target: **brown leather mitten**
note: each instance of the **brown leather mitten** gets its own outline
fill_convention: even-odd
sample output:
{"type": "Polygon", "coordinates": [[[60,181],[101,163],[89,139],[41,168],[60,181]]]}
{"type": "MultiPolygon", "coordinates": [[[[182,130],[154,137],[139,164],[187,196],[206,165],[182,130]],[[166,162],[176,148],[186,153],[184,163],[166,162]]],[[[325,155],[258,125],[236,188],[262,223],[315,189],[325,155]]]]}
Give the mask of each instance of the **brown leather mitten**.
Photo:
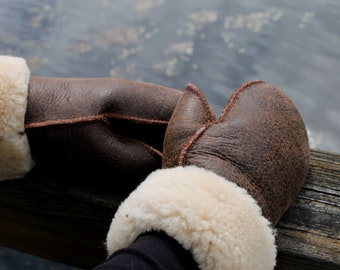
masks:
{"type": "Polygon", "coordinates": [[[132,243],[141,233],[149,231],[163,231],[175,239],[192,254],[200,269],[209,270],[221,269],[225,270],[246,269],[273,270],[276,263],[276,251],[274,226],[294,200],[306,178],[309,161],[309,147],[304,123],[296,107],[285,94],[273,86],[260,81],[243,84],[233,95],[219,118],[215,117],[202,93],[193,85],[187,86],[175,109],[168,126],[164,140],[163,157],[163,168],[151,173],[121,205],[115,214],[107,235],[107,249],[109,254],[132,243]]]}
{"type": "Polygon", "coordinates": [[[28,103],[25,121],[25,127],[34,160],[50,169],[52,174],[58,170],[75,170],[79,173],[109,174],[111,178],[120,177],[124,179],[135,179],[137,183],[153,170],[161,167],[162,149],[165,130],[174,108],[182,92],[180,91],[149,83],[110,78],[91,78],[77,79],[55,78],[31,77],[28,92],[28,103]]]}
{"type": "Polygon", "coordinates": [[[216,119],[207,102],[198,88],[193,85],[188,85],[174,112],[168,127],[165,137],[163,167],[185,166],[192,165],[207,169],[243,187],[257,202],[262,209],[264,216],[275,225],[293,201],[303,185],[307,175],[309,160],[309,147],[307,135],[303,119],[295,106],[283,92],[273,86],[260,81],[254,81],[245,84],[235,91],[228,104],[224,109],[220,117],[216,119]]]}
{"type": "Polygon", "coordinates": [[[175,106],[182,92],[177,90],[150,83],[110,78],[78,78],[80,79],[32,77],[24,59],[16,57],[0,55],[0,180],[4,180],[23,177],[33,167],[32,156],[37,167],[47,171],[47,177],[56,176],[60,179],[82,180],[88,176],[99,181],[107,176],[113,182],[117,182],[121,185],[127,184],[134,185],[144,179],[147,174],[156,169],[161,167],[162,149],[165,130],[175,106]]]}

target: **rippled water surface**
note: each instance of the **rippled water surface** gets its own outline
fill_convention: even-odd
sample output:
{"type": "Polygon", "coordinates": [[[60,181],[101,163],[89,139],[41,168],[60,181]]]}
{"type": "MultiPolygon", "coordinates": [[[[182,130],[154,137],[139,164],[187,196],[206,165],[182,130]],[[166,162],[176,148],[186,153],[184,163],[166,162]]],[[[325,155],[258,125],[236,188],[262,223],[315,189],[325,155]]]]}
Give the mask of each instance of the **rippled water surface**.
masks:
{"type": "Polygon", "coordinates": [[[68,1],[0,0],[0,54],[10,54],[23,57],[27,59],[32,75],[59,77],[120,77],[157,83],[174,88],[183,89],[187,83],[195,83],[202,91],[218,115],[233,91],[244,82],[256,79],[261,79],[278,87],[290,97],[301,112],[310,135],[311,147],[340,153],[340,91],[340,2],[336,0],[317,1],[313,0],[287,1],[261,0],[262,1],[230,0],[193,1],[185,0],[93,0],[89,1],[79,0],[68,1]]]}
{"type": "Polygon", "coordinates": [[[339,92],[340,74],[340,2],[336,0],[318,1],[314,0],[288,1],[247,1],[215,0],[211,1],[167,0],[106,0],[88,1],[80,0],[66,1],[0,0],[0,53],[18,55],[27,59],[33,75],[46,76],[89,77],[110,76],[149,81],[181,89],[188,83],[194,83],[203,91],[218,114],[235,88],[244,82],[255,79],[262,79],[277,86],[289,95],[302,113],[311,136],[311,146],[340,153],[340,142],[338,138],[340,131],[340,96],[339,92]]]}

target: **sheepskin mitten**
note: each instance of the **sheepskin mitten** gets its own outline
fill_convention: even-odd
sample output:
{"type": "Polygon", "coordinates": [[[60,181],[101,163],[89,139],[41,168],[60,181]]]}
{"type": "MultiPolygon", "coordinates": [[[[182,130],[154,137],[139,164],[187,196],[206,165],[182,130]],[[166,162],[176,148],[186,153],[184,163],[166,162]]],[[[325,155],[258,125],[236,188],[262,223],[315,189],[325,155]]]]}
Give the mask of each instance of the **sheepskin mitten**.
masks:
{"type": "Polygon", "coordinates": [[[294,200],[306,178],[309,161],[309,148],[305,126],[300,114],[290,99],[281,91],[273,86],[260,81],[254,81],[245,84],[235,91],[220,117],[216,118],[203,95],[195,85],[188,85],[177,105],[166,131],[163,154],[163,168],[152,173],[146,179],[121,205],[113,218],[107,237],[107,248],[109,254],[132,243],[140,233],[148,231],[163,231],[178,241],[185,248],[190,251],[201,269],[262,269],[273,269],[276,262],[276,252],[274,226],[294,200]]]}
{"type": "Polygon", "coordinates": [[[125,181],[119,181],[120,185],[129,184],[135,186],[141,182],[151,171],[161,167],[163,142],[166,128],[169,120],[178,101],[183,92],[155,84],[138,81],[112,78],[53,78],[31,77],[30,82],[25,126],[34,160],[48,170],[51,174],[59,172],[61,167],[64,171],[75,171],[79,177],[80,173],[83,177],[89,175],[101,180],[101,176],[105,176],[114,181],[124,177],[125,181]]]}
{"type": "Polygon", "coordinates": [[[151,83],[113,78],[51,78],[31,76],[24,59],[5,56],[1,56],[0,61],[0,180],[22,177],[31,169],[33,164],[32,160],[51,177],[57,177],[61,174],[73,179],[82,179],[94,176],[98,179],[109,179],[121,187],[133,188],[151,172],[161,167],[162,159],[162,151],[165,132],[168,122],[179,99],[183,92],[178,90],[151,83]],[[114,181],[124,176],[125,181],[114,181]]]}

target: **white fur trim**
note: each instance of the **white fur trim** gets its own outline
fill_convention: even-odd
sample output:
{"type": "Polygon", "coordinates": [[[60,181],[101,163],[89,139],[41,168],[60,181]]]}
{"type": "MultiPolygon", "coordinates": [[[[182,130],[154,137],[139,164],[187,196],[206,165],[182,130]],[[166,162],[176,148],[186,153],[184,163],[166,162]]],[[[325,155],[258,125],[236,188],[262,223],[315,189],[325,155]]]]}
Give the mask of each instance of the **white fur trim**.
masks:
{"type": "Polygon", "coordinates": [[[27,106],[27,100],[29,80],[30,73],[25,60],[19,57],[3,56],[0,55],[0,180],[5,180],[23,177],[27,172],[31,170],[33,163],[31,156],[30,149],[27,137],[24,132],[25,114],[27,106]]]}
{"type": "Polygon", "coordinates": [[[157,170],[152,173],[140,185],[119,207],[112,221],[107,237],[107,247],[109,255],[118,249],[126,247],[130,244],[141,234],[146,231],[159,230],[165,231],[169,236],[174,238],[185,248],[191,251],[200,268],[205,270],[252,269],[273,269],[276,262],[276,250],[274,233],[270,226],[269,221],[262,216],[260,208],[252,197],[242,188],[207,170],[191,166],[157,170]]]}

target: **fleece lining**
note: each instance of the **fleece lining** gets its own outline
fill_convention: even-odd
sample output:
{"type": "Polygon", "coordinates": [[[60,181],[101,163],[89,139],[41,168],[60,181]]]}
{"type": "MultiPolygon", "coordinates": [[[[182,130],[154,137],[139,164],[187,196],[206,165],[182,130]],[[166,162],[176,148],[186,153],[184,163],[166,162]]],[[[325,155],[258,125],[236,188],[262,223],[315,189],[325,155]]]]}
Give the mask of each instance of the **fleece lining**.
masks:
{"type": "Polygon", "coordinates": [[[190,251],[201,269],[207,270],[250,269],[273,269],[276,262],[276,250],[274,232],[271,227],[269,221],[262,216],[260,208],[252,197],[242,188],[210,171],[193,166],[157,170],[149,175],[129,196],[119,207],[113,219],[108,233],[106,243],[109,256],[118,249],[126,247],[130,244],[141,234],[148,231],[163,231],[178,241],[185,248],[190,251]]]}
{"type": "Polygon", "coordinates": [[[30,72],[24,59],[18,57],[4,56],[0,56],[0,180],[19,178],[23,177],[33,167],[33,161],[31,156],[29,144],[25,131],[24,122],[25,124],[25,114],[27,106],[27,98],[30,72]]]}

